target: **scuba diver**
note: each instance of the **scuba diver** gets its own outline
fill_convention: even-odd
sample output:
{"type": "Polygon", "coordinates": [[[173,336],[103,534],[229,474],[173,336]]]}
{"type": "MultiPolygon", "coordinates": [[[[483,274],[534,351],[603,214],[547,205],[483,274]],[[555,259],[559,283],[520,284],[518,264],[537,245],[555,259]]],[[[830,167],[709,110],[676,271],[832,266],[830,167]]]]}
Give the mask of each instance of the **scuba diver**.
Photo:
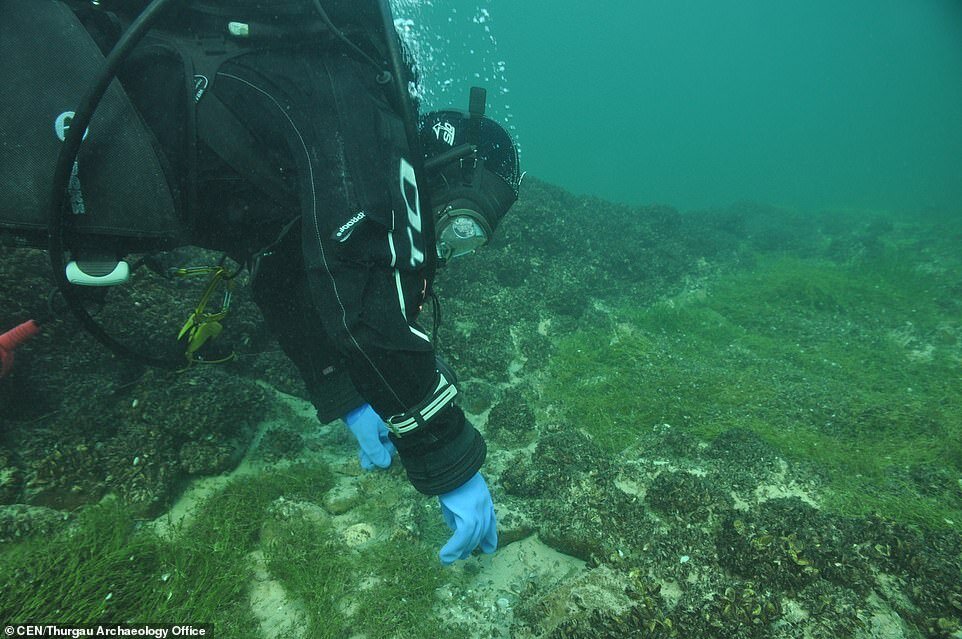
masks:
{"type": "MultiPolygon", "coordinates": [[[[55,272],[65,251],[73,256],[59,274],[67,298],[75,288],[123,281],[127,254],[190,244],[221,251],[249,269],[252,292],[268,326],[303,377],[321,423],[342,417],[358,442],[363,468],[388,468],[395,450],[413,486],[423,494],[438,497],[444,519],[454,533],[438,555],[444,565],[467,557],[476,549],[489,553],[497,547],[496,513],[481,468],[486,455],[486,443],[458,406],[456,378],[436,355],[433,340],[417,321],[423,305],[432,300],[435,269],[484,245],[517,197],[521,179],[516,148],[505,130],[484,114],[484,91],[473,88],[468,111],[442,110],[419,117],[410,87],[418,78],[404,56],[387,0],[192,0],[184,2],[9,0],[2,10],[6,42],[18,41],[23,51],[4,50],[8,76],[38,56],[64,86],[47,104],[7,105],[4,122],[36,121],[38,112],[51,118],[37,126],[32,153],[58,157],[56,172],[39,159],[18,167],[4,157],[4,172],[33,171],[55,185],[52,192],[5,192],[0,227],[28,240],[48,234],[55,272]],[[102,85],[102,101],[83,117],[63,106],[65,94],[75,104],[91,82],[102,85]],[[92,50],[105,56],[120,83],[97,75],[104,61],[96,59],[63,79],[65,64],[80,68],[92,50]],[[49,34],[31,44],[31,32],[64,33],[64,47],[49,47],[49,34]]],[[[38,181],[5,179],[5,184],[34,184],[38,181]]]]}

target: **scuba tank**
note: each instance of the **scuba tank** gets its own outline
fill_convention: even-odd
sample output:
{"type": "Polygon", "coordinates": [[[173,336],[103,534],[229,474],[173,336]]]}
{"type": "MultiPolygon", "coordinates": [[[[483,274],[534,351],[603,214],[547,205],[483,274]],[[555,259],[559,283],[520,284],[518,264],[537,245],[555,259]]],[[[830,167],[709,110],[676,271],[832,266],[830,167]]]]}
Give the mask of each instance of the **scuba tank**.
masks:
{"type": "MultiPolygon", "coordinates": [[[[19,245],[47,247],[51,191],[57,157],[67,137],[79,103],[104,66],[104,55],[73,11],[55,0],[7,0],[3,4],[0,34],[0,83],[7,88],[0,99],[0,232],[19,245]]],[[[82,147],[69,168],[66,224],[70,227],[76,246],[122,247],[123,252],[153,250],[169,247],[183,239],[182,210],[175,187],[176,181],[158,150],[153,134],[147,129],[119,83],[111,82],[84,134],[82,147]]]]}

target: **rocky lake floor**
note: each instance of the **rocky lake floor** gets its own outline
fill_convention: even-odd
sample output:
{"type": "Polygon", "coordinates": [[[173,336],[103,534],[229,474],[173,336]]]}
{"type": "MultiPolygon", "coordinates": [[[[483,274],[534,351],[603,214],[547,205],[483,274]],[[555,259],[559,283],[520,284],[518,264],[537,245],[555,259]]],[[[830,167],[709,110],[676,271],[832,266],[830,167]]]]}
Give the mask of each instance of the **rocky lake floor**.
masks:
{"type": "MultiPolygon", "coordinates": [[[[31,317],[45,319],[42,333],[18,351],[16,369],[0,385],[0,620],[7,621],[211,623],[218,637],[280,638],[478,637],[532,639],[705,637],[724,638],[962,639],[962,262],[960,217],[837,211],[803,214],[748,202],[717,210],[680,213],[669,207],[628,207],[579,196],[531,179],[492,245],[440,272],[437,285],[443,310],[438,349],[460,376],[463,408],[489,441],[485,472],[499,516],[500,549],[445,569],[435,555],[447,536],[436,501],[416,494],[396,461],[388,471],[362,473],[349,432],[341,423],[318,424],[296,372],[275,345],[241,286],[221,337],[239,353],[236,362],[175,373],[145,368],[110,355],[58,308],[41,251],[0,246],[2,330],[31,317]]],[[[95,317],[123,339],[148,351],[169,348],[204,282],[168,282],[139,271],[131,284],[111,292],[95,317]]],[[[197,250],[190,259],[217,259],[197,250]]]]}

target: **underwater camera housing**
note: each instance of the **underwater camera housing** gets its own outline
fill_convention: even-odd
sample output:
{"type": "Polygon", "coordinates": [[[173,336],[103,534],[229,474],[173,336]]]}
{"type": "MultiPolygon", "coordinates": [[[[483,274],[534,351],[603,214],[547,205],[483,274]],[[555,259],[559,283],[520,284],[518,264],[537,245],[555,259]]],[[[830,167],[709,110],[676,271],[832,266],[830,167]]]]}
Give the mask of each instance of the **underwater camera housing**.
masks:
{"type": "Polygon", "coordinates": [[[434,210],[438,259],[445,261],[470,253],[489,241],[501,220],[517,199],[522,176],[516,147],[509,133],[498,123],[484,115],[486,95],[484,89],[473,87],[471,91],[470,103],[468,112],[451,109],[435,111],[425,115],[421,120],[420,137],[434,210]]]}

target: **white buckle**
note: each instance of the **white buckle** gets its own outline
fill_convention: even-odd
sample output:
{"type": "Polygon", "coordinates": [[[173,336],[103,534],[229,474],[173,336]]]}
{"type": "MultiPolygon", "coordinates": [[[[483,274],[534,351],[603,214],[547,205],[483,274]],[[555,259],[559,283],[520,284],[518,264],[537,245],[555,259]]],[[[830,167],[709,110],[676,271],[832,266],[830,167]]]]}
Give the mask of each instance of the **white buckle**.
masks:
{"type": "Polygon", "coordinates": [[[407,412],[388,418],[386,424],[388,428],[394,435],[399,437],[416,429],[425,424],[454,399],[458,392],[457,388],[448,382],[443,373],[439,372],[439,381],[434,391],[427,401],[407,412]]]}

